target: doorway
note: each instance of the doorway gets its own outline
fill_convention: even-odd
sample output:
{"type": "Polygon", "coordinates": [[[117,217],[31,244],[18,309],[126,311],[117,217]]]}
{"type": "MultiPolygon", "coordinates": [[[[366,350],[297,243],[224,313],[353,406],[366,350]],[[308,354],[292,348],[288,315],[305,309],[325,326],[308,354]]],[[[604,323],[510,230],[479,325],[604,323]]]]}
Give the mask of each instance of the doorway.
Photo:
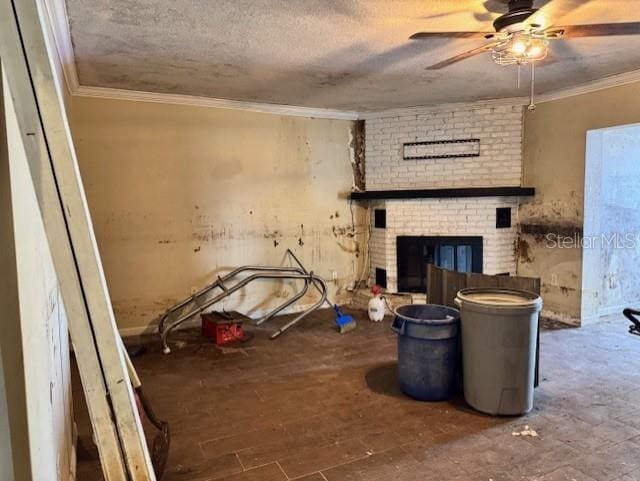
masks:
{"type": "Polygon", "coordinates": [[[593,322],[605,316],[620,313],[624,307],[640,305],[640,124],[631,125],[588,131],[587,138],[585,172],[583,261],[582,304],[583,323],[593,322]]]}

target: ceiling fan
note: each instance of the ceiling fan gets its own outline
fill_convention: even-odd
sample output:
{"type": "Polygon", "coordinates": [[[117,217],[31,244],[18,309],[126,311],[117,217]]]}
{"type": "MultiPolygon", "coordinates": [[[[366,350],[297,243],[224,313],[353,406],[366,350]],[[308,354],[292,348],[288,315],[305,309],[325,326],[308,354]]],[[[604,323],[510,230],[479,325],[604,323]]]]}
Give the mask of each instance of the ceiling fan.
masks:
{"type": "Polygon", "coordinates": [[[534,0],[501,0],[508,4],[508,11],[494,20],[493,25],[496,32],[418,32],[409,39],[418,40],[437,38],[474,38],[490,40],[486,44],[427,67],[428,70],[437,70],[490,50],[494,62],[500,65],[519,65],[531,63],[544,59],[548,53],[550,41],[582,37],[591,37],[633,35],[640,35],[640,22],[609,23],[563,26],[554,26],[553,19],[561,17],[586,3],[590,0],[540,0],[544,5],[540,8],[534,8],[534,0]]]}

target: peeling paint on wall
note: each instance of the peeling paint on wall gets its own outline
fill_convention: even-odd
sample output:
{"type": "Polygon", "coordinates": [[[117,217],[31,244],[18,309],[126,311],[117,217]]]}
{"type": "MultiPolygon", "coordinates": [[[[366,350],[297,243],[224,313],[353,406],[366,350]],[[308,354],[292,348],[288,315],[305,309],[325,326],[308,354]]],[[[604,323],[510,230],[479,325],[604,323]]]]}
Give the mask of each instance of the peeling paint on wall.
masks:
{"type": "Polygon", "coordinates": [[[353,169],[354,186],[355,190],[365,191],[366,186],[365,181],[365,156],[366,128],[364,119],[353,122],[353,128],[352,126],[350,141],[352,169],[353,169]]]}
{"type": "Polygon", "coordinates": [[[555,223],[524,223],[520,224],[521,233],[533,236],[538,242],[546,240],[550,234],[559,236],[580,239],[584,233],[581,225],[575,225],[570,222],[557,222],[555,223]]]}
{"type": "Polygon", "coordinates": [[[529,244],[526,239],[521,236],[516,240],[515,251],[516,257],[520,263],[528,264],[533,262],[533,258],[531,257],[531,253],[529,244]]]}

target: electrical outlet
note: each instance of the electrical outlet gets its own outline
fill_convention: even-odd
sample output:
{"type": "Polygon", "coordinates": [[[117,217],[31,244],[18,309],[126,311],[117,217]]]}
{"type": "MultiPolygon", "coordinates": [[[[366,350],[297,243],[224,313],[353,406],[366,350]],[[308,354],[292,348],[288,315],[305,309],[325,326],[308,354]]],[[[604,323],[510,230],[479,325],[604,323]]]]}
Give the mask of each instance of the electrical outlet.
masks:
{"type": "Polygon", "coordinates": [[[554,286],[558,286],[558,278],[557,274],[551,274],[551,285],[554,286]]]}
{"type": "Polygon", "coordinates": [[[338,275],[337,271],[332,271],[332,278],[335,282],[338,279],[338,275]]]}

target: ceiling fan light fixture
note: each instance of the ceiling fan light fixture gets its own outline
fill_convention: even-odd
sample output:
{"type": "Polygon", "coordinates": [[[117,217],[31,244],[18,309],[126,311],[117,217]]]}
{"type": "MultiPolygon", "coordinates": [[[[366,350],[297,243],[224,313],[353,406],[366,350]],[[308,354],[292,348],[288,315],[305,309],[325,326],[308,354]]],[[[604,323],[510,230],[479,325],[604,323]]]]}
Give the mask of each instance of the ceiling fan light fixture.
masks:
{"type": "Polygon", "coordinates": [[[526,64],[544,59],[548,53],[548,41],[543,38],[530,33],[518,33],[512,35],[503,42],[492,48],[492,57],[495,63],[504,66],[518,64],[526,64]]]}
{"type": "MultiPolygon", "coordinates": [[[[544,0],[544,5],[536,9],[534,5],[543,1],[527,0],[490,0],[508,4],[508,12],[495,19],[493,23],[495,32],[477,31],[421,32],[411,35],[411,40],[427,40],[437,38],[464,39],[485,39],[489,42],[453,56],[429,66],[426,70],[438,70],[489,51],[494,62],[501,66],[529,64],[532,68],[535,63],[544,59],[549,53],[549,42],[561,39],[596,37],[640,36],[640,21],[607,23],[582,24],[565,26],[554,26],[554,19],[565,15],[579,6],[593,0],[544,0]]],[[[485,6],[488,10],[491,2],[487,0],[485,6]]]]}
{"type": "Polygon", "coordinates": [[[540,60],[546,57],[548,51],[548,47],[544,41],[540,41],[528,46],[526,53],[526,57],[533,61],[540,60]]]}
{"type": "Polygon", "coordinates": [[[526,41],[524,41],[520,38],[516,38],[511,44],[510,50],[513,54],[517,56],[523,55],[528,51],[529,47],[526,41]]]}

